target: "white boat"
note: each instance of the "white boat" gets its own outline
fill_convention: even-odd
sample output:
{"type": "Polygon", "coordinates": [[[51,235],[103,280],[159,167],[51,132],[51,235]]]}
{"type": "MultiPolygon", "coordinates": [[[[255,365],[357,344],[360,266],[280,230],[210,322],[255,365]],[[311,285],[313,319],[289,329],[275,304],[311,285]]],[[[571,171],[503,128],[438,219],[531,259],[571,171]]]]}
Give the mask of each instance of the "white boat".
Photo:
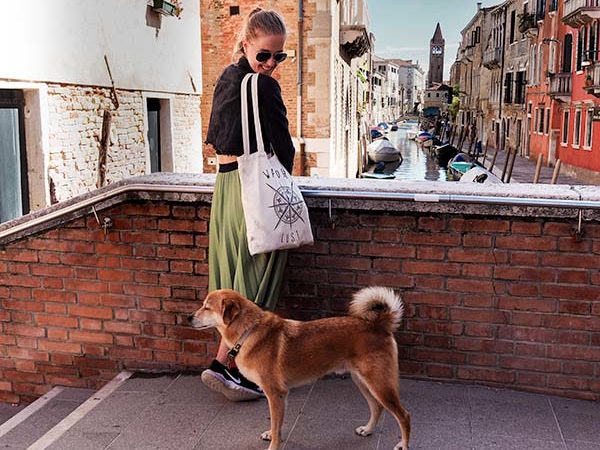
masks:
{"type": "Polygon", "coordinates": [[[379,139],[374,141],[367,146],[367,153],[370,160],[376,163],[381,162],[391,162],[396,161],[400,159],[400,152],[389,140],[385,139],[379,139]]]}
{"type": "Polygon", "coordinates": [[[478,166],[474,166],[463,174],[460,178],[458,182],[467,182],[485,184],[491,184],[502,183],[501,179],[491,172],[482,167],[478,166]]]}
{"type": "Polygon", "coordinates": [[[419,130],[418,126],[414,126],[409,129],[406,132],[407,139],[411,140],[415,140],[416,139],[418,134],[419,134],[419,130]]]}

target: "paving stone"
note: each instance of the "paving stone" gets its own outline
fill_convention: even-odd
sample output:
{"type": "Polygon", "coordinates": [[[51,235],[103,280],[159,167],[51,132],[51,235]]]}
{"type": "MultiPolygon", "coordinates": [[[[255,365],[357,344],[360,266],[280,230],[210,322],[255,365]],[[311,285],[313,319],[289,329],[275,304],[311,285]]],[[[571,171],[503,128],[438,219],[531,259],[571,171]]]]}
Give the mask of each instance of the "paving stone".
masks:
{"type": "Polygon", "coordinates": [[[583,441],[591,443],[600,444],[600,402],[592,402],[581,400],[554,397],[550,400],[553,407],[560,427],[564,436],[565,440],[579,441],[583,441]]]}

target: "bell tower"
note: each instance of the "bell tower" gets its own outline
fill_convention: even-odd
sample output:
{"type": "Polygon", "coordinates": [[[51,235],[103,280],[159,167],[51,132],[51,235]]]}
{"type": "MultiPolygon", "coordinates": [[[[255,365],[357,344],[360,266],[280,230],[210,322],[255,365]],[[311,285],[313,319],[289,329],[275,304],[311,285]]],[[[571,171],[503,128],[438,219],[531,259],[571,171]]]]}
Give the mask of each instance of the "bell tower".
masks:
{"type": "Polygon", "coordinates": [[[438,22],[433,37],[430,41],[430,49],[429,64],[428,81],[427,86],[430,87],[435,83],[443,83],[444,63],[445,41],[442,35],[440,24],[438,22]]]}

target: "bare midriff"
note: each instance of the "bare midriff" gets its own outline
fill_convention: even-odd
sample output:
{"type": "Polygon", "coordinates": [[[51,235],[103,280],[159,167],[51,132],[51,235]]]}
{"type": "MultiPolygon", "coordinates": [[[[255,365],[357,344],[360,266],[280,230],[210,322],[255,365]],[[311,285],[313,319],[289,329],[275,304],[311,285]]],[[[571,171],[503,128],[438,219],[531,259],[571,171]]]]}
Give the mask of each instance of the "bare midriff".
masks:
{"type": "Polygon", "coordinates": [[[219,165],[232,163],[237,161],[237,156],[233,155],[217,155],[217,161],[219,165]]]}

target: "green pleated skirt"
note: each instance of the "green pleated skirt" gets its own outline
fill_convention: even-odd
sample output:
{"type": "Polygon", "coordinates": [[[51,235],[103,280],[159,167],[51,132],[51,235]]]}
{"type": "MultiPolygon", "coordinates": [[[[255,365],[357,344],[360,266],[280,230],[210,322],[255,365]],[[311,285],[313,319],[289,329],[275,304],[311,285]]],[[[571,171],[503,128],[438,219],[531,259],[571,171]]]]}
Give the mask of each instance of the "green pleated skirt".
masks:
{"type": "Polygon", "coordinates": [[[251,256],[248,249],[246,227],[241,199],[241,188],[238,170],[217,174],[211,209],[209,231],[209,252],[208,256],[209,270],[209,291],[225,288],[236,290],[265,309],[271,310],[275,308],[287,259],[287,251],[279,251],[251,256]]]}

